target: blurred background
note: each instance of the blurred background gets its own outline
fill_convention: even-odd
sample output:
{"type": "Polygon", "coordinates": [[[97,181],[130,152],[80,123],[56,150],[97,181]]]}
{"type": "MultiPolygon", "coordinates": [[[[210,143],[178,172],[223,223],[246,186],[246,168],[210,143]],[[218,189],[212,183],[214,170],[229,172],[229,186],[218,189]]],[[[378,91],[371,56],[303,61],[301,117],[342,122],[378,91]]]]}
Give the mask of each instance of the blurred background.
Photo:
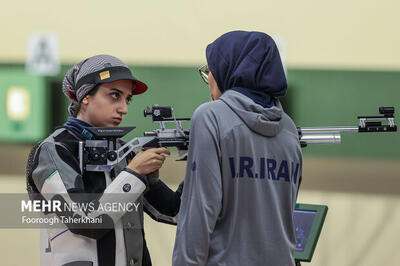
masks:
{"type": "MultiPolygon", "coordinates": [[[[400,42],[398,13],[400,2],[388,0],[287,1],[187,0],[153,1],[120,0],[114,2],[99,0],[56,2],[47,0],[37,1],[16,1],[2,3],[0,20],[0,193],[25,193],[25,168],[28,152],[34,143],[44,138],[57,126],[66,122],[68,101],[61,91],[62,78],[69,67],[85,58],[102,53],[114,55],[129,64],[135,77],[146,82],[150,89],[143,95],[134,97],[123,125],[137,127],[126,139],[143,135],[144,131],[155,129],[150,118],[143,118],[143,110],[154,103],[173,106],[177,117],[190,117],[197,106],[210,99],[208,89],[197,72],[197,67],[205,63],[205,46],[224,33],[233,30],[250,30],[267,32],[277,41],[286,70],[289,87],[287,96],[282,99],[285,109],[293,118],[297,126],[357,126],[357,116],[378,115],[378,106],[394,106],[398,117],[400,105],[400,42]]],[[[329,211],[311,265],[399,265],[400,254],[396,249],[400,234],[400,133],[366,134],[350,133],[342,135],[342,143],[338,145],[311,145],[303,150],[304,156],[303,182],[297,202],[328,205],[329,211]]],[[[39,231],[32,229],[0,229],[0,265],[39,265],[39,231]]],[[[147,217],[145,221],[146,237],[154,265],[170,265],[175,233],[175,227],[154,222],[147,217]]],[[[173,189],[184,178],[185,164],[169,157],[160,175],[173,189]]]]}

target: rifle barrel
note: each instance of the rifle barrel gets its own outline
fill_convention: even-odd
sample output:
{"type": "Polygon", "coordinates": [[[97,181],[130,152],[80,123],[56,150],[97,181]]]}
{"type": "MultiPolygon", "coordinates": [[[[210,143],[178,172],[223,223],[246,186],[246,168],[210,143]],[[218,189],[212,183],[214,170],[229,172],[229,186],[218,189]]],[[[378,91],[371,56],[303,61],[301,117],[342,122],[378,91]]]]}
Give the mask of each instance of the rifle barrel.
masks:
{"type": "Polygon", "coordinates": [[[359,128],[358,127],[350,126],[344,126],[342,127],[304,127],[298,128],[299,132],[300,133],[304,135],[309,134],[318,134],[322,133],[323,134],[328,133],[332,133],[332,134],[336,133],[355,132],[359,132],[359,128]]]}
{"type": "Polygon", "coordinates": [[[341,143],[341,135],[339,134],[306,134],[301,136],[300,141],[309,144],[337,144],[341,143]]]}

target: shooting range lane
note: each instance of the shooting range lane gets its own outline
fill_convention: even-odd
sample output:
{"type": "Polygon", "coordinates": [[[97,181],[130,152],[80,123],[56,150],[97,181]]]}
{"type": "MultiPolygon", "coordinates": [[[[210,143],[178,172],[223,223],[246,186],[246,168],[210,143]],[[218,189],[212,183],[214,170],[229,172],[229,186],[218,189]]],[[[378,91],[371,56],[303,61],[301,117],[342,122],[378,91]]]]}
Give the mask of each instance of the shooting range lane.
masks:
{"type": "Polygon", "coordinates": [[[361,159],[347,158],[306,156],[304,159],[303,170],[303,178],[301,190],[323,191],[357,193],[395,195],[400,196],[400,192],[398,188],[400,187],[399,160],[367,159],[361,159]]]}

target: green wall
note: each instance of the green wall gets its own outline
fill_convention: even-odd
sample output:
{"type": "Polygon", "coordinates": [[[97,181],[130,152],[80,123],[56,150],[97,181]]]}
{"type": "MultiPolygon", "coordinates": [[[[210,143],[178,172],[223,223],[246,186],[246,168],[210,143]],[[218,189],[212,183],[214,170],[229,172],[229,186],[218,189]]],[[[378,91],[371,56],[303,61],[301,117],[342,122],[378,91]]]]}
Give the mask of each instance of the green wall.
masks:
{"type": "MultiPolygon", "coordinates": [[[[388,72],[337,70],[309,70],[289,69],[287,73],[289,88],[287,96],[282,99],[285,109],[293,118],[297,126],[358,126],[357,116],[370,116],[379,115],[378,106],[395,106],[397,116],[400,108],[400,91],[396,88],[400,82],[400,72],[388,72]]],[[[201,80],[195,67],[137,67],[133,69],[135,75],[148,83],[149,87],[148,93],[136,97],[129,109],[131,113],[123,125],[134,125],[138,127],[133,135],[141,135],[143,131],[147,131],[152,127],[151,118],[144,118],[142,114],[145,107],[155,103],[162,105],[172,105],[175,110],[177,117],[190,117],[197,106],[210,99],[208,88],[201,80]]],[[[393,158],[400,158],[400,135],[397,133],[342,133],[342,143],[338,145],[310,145],[302,151],[307,155],[342,156],[393,158]]]]}
{"type": "MultiPolygon", "coordinates": [[[[281,99],[286,111],[291,115],[297,126],[358,126],[357,116],[361,115],[366,116],[378,115],[378,106],[396,106],[396,116],[399,112],[400,92],[397,87],[400,82],[400,72],[366,71],[335,70],[295,69],[289,69],[287,73],[289,87],[287,96],[281,99]]],[[[129,107],[129,114],[121,126],[137,126],[135,130],[127,136],[127,140],[134,136],[142,136],[143,132],[155,129],[150,117],[144,118],[143,111],[146,107],[154,104],[174,106],[176,117],[190,117],[197,106],[209,100],[210,98],[207,85],[201,80],[196,67],[139,66],[132,68],[134,76],[146,83],[150,87],[146,93],[134,97],[129,107]]],[[[400,141],[399,133],[342,133],[342,143],[338,145],[311,145],[303,150],[304,154],[309,155],[391,158],[396,159],[400,158],[400,141]]],[[[47,115],[50,129],[63,123],[68,115],[66,111],[68,100],[62,93],[61,86],[63,75],[70,66],[64,65],[59,76],[45,79],[45,85],[48,89],[50,100],[47,107],[50,111],[47,115]]],[[[36,106],[40,109],[44,107],[36,106]]]]}
{"type": "MultiPolygon", "coordinates": [[[[400,82],[400,72],[388,72],[337,70],[288,70],[290,108],[295,121],[298,126],[358,126],[357,116],[374,116],[379,115],[378,106],[392,106],[396,107],[395,121],[399,122],[400,96],[399,86],[400,82]]],[[[311,145],[304,150],[305,154],[337,156],[378,157],[387,158],[400,158],[400,137],[399,133],[342,133],[342,143],[338,145],[311,145]]]]}

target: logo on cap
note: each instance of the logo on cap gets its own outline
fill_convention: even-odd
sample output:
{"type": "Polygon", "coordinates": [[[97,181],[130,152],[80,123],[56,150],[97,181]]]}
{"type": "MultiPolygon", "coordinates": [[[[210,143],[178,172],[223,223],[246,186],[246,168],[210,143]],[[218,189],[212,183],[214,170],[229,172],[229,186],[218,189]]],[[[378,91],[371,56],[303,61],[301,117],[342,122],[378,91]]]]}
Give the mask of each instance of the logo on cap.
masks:
{"type": "Polygon", "coordinates": [[[99,74],[100,75],[100,79],[102,80],[110,78],[110,72],[108,71],[104,71],[99,74]]]}

